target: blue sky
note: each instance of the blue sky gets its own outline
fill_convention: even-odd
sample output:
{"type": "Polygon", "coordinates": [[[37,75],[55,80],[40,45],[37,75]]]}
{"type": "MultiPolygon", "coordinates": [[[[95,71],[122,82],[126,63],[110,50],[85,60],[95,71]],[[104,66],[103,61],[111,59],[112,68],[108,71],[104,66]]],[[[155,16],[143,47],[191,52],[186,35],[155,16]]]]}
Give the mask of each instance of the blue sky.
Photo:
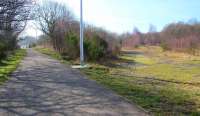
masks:
{"type": "MultiPolygon", "coordinates": [[[[184,21],[184,22],[189,20],[190,19],[195,19],[200,20],[200,0],[83,0],[84,6],[84,19],[86,23],[92,24],[99,27],[102,27],[112,32],[120,33],[127,32],[131,32],[135,26],[136,27],[141,31],[143,32],[147,32],[149,28],[149,25],[152,24],[156,26],[157,27],[157,31],[159,31],[166,25],[172,22],[184,21]]],[[[79,16],[79,6],[80,0],[55,0],[67,5],[74,13],[78,20],[79,16]]]]}

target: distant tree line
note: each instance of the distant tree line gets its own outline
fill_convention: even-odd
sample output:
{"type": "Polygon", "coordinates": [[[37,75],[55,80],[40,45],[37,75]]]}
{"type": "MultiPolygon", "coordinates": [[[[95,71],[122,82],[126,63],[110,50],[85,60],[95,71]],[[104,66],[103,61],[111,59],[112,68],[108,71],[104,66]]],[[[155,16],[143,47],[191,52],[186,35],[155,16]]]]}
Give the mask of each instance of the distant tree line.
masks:
{"type": "Polygon", "coordinates": [[[177,22],[179,23],[172,23],[166,26],[161,32],[156,32],[154,29],[156,28],[153,26],[151,26],[150,31],[147,33],[142,33],[137,29],[138,28],[134,29],[133,33],[126,34],[122,35],[122,46],[126,48],[130,48],[137,47],[141,45],[157,45],[161,46],[164,50],[170,50],[174,51],[185,52],[190,53],[194,55],[200,55],[200,23],[196,22],[190,23],[177,22]]]}
{"type": "Polygon", "coordinates": [[[17,39],[19,35],[24,29],[28,20],[30,20],[31,16],[31,6],[33,2],[30,0],[1,0],[0,3],[0,61],[5,57],[11,52],[17,48],[18,48],[17,43],[18,40],[17,39]]]}
{"type": "MultiPolygon", "coordinates": [[[[38,44],[43,46],[52,48],[58,52],[64,57],[68,57],[70,59],[74,59],[79,58],[79,30],[80,30],[79,26],[79,22],[74,16],[71,10],[66,6],[60,3],[53,1],[45,1],[40,4],[36,7],[37,20],[40,30],[45,34],[41,36],[40,35],[40,40],[38,44]]],[[[106,57],[110,57],[114,56],[119,53],[120,49],[120,42],[117,38],[117,35],[114,34],[106,31],[106,30],[89,25],[85,24],[84,29],[84,48],[86,59],[86,60],[95,61],[100,60],[106,57]]]]}

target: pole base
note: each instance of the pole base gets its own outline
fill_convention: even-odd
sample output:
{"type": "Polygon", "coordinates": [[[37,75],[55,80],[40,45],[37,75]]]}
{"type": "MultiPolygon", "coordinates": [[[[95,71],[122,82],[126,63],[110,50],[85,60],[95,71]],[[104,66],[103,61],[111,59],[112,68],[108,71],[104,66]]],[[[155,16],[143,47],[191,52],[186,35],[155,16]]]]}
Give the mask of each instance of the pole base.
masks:
{"type": "Polygon", "coordinates": [[[90,66],[86,65],[72,65],[71,67],[74,69],[79,69],[88,68],[90,66]]]}

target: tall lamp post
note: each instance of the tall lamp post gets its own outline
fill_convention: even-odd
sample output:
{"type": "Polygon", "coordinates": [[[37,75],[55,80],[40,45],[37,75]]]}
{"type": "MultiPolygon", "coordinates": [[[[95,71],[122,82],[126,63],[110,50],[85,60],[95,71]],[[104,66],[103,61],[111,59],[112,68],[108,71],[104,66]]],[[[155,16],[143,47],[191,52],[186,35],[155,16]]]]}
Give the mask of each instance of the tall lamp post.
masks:
{"type": "Polygon", "coordinates": [[[89,66],[84,63],[84,47],[83,43],[84,37],[84,29],[83,14],[83,2],[82,1],[84,0],[80,0],[80,65],[75,65],[71,67],[76,69],[77,68],[86,68],[89,66]]]}
{"type": "Polygon", "coordinates": [[[84,1],[80,0],[80,65],[83,66],[84,64],[84,49],[83,42],[84,36],[84,32],[82,31],[84,31],[83,27],[84,29],[83,18],[83,2],[84,1]]]}

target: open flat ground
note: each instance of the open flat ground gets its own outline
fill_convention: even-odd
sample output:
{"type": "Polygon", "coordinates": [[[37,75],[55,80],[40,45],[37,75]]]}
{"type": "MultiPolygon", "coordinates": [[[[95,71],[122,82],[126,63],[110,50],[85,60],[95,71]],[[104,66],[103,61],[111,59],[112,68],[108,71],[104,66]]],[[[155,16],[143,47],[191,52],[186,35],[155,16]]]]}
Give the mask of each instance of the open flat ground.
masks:
{"type": "Polygon", "coordinates": [[[133,102],[138,104],[149,111],[156,115],[200,115],[200,57],[187,54],[174,52],[164,51],[159,47],[151,46],[145,47],[140,47],[136,49],[127,50],[123,50],[120,59],[114,61],[110,61],[101,65],[93,64],[93,68],[83,70],[86,74],[90,75],[91,78],[104,85],[121,95],[127,98],[133,102]]]}

